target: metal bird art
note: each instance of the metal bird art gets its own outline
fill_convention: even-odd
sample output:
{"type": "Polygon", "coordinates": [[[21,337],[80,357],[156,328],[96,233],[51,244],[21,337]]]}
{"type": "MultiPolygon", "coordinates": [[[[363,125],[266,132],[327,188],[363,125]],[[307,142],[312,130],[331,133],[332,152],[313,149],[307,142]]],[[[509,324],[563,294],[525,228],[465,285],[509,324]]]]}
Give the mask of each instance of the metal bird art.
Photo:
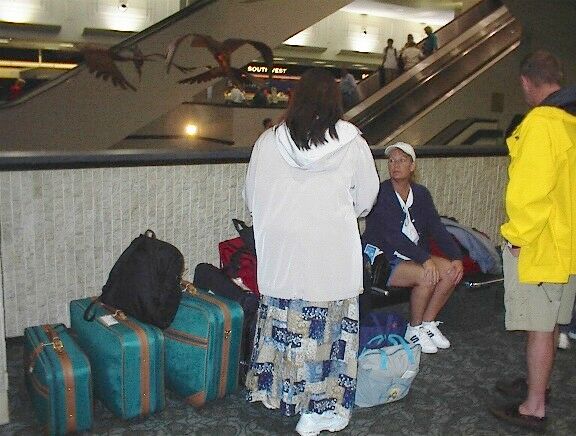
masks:
{"type": "Polygon", "coordinates": [[[209,50],[218,63],[218,67],[207,67],[208,70],[200,74],[180,80],[179,83],[193,84],[205,82],[220,77],[225,77],[237,84],[244,84],[248,82],[258,84],[257,80],[249,74],[231,66],[231,55],[234,51],[247,44],[251,45],[259,51],[268,66],[270,79],[273,61],[273,53],[269,46],[261,42],[252,40],[231,38],[221,42],[217,41],[210,36],[190,33],[179,37],[169,44],[165,54],[155,53],[145,55],[136,45],[118,50],[104,48],[91,45],[83,45],[80,49],[90,73],[106,81],[110,80],[113,86],[136,91],[136,87],[128,81],[116,64],[120,62],[131,62],[136,70],[140,79],[144,63],[148,61],[165,61],[168,73],[172,66],[182,72],[189,72],[197,69],[197,66],[184,66],[174,62],[175,55],[180,45],[185,39],[192,37],[190,47],[203,47],[209,50]]]}
{"type": "Polygon", "coordinates": [[[273,53],[270,47],[262,42],[245,39],[231,38],[220,42],[209,36],[200,34],[190,33],[182,36],[173,41],[168,47],[166,56],[167,72],[173,64],[173,60],[177,50],[181,43],[187,38],[192,37],[190,47],[203,47],[209,50],[212,55],[217,62],[219,66],[208,69],[206,72],[180,80],[179,83],[185,83],[189,84],[205,82],[220,77],[224,77],[239,85],[242,85],[250,82],[258,84],[254,77],[247,73],[237,68],[231,67],[231,56],[234,51],[245,45],[252,45],[261,55],[268,67],[269,77],[271,80],[273,60],[273,53]]]}
{"type": "Polygon", "coordinates": [[[109,79],[114,86],[135,91],[136,89],[125,77],[117,66],[116,62],[132,62],[137,72],[139,77],[141,77],[143,65],[145,61],[150,60],[163,55],[153,54],[145,56],[137,46],[125,48],[118,52],[108,49],[93,45],[85,45],[80,48],[89,71],[97,77],[106,81],[109,79]]]}

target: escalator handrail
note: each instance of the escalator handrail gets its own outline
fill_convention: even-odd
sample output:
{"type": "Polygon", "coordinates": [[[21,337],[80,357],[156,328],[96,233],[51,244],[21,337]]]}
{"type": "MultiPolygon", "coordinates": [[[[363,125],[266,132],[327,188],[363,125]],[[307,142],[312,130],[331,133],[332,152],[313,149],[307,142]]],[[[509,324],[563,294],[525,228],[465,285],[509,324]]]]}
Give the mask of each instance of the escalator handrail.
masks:
{"type": "MultiPolygon", "coordinates": [[[[496,123],[497,119],[492,119],[472,117],[469,117],[464,119],[458,119],[453,121],[428,141],[428,145],[439,145],[437,144],[447,145],[454,141],[454,139],[463,134],[467,130],[479,123],[496,123]]],[[[468,142],[462,142],[465,144],[468,142]]]]}
{"type": "MultiPolygon", "coordinates": [[[[439,46],[452,40],[462,33],[464,29],[474,25],[497,10],[504,6],[503,2],[500,0],[482,0],[474,5],[434,32],[438,39],[439,46]]],[[[422,45],[423,40],[418,43],[418,45],[422,45]]]]}

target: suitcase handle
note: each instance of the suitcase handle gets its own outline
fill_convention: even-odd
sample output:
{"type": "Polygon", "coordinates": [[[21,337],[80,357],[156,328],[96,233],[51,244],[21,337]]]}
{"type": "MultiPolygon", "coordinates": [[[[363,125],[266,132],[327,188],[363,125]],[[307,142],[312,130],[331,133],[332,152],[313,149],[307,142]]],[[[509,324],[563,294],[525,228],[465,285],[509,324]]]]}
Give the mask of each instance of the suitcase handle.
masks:
{"type": "Polygon", "coordinates": [[[198,292],[197,288],[190,282],[182,279],[180,283],[183,291],[188,293],[192,295],[196,295],[198,292]]]}
{"type": "Polygon", "coordinates": [[[60,338],[56,336],[57,337],[52,338],[52,342],[50,343],[42,344],[45,346],[52,345],[55,351],[60,354],[63,353],[64,349],[64,347],[63,343],[60,338]]]}
{"type": "Polygon", "coordinates": [[[47,346],[52,345],[54,349],[57,353],[61,353],[64,352],[64,346],[62,341],[55,331],[52,330],[51,326],[47,325],[46,324],[45,329],[46,333],[51,342],[43,344],[43,346],[47,346]]]}
{"type": "Polygon", "coordinates": [[[86,321],[91,322],[95,319],[96,313],[95,309],[93,313],[90,313],[90,312],[94,305],[98,303],[101,299],[101,294],[100,296],[92,300],[85,310],[83,315],[83,319],[86,321]]]}

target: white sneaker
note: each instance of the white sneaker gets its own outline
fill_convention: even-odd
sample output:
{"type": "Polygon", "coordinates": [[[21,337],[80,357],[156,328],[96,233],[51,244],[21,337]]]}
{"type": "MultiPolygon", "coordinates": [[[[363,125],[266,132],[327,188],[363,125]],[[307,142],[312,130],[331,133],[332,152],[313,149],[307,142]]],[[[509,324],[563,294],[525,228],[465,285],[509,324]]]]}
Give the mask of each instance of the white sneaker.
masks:
{"type": "Polygon", "coordinates": [[[428,330],[425,329],[422,324],[418,326],[411,326],[409,323],[404,337],[409,342],[413,344],[420,344],[422,348],[422,352],[430,354],[437,353],[438,349],[429,336],[428,330]]]}
{"type": "Polygon", "coordinates": [[[569,338],[574,339],[576,340],[576,332],[575,332],[571,330],[567,332],[567,334],[569,338]]]}
{"type": "Polygon", "coordinates": [[[303,436],[316,436],[322,431],[336,432],[344,429],[348,425],[349,420],[333,412],[326,412],[322,414],[312,413],[302,414],[296,428],[297,433],[303,436]]]}
{"type": "Polygon", "coordinates": [[[423,322],[422,327],[428,331],[428,335],[436,347],[440,349],[446,349],[450,347],[450,342],[442,333],[437,326],[442,323],[438,321],[433,321],[429,322],[423,322]]]}
{"type": "Polygon", "coordinates": [[[560,332],[559,335],[557,347],[559,349],[565,350],[570,348],[571,344],[569,339],[568,334],[564,333],[565,332],[560,332]]]}

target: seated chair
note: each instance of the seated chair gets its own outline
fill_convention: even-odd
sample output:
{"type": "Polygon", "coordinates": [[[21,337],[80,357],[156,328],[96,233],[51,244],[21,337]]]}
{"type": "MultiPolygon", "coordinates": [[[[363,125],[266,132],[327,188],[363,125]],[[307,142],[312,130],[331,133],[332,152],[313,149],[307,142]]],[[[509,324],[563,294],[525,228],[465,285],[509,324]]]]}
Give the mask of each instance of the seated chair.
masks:
{"type": "MultiPolygon", "coordinates": [[[[364,280],[363,280],[365,292],[360,297],[360,315],[364,314],[375,308],[401,303],[409,301],[411,288],[403,287],[392,287],[387,285],[391,270],[388,260],[382,253],[376,256],[372,265],[367,255],[363,255],[364,275],[364,280]]],[[[500,284],[503,280],[502,274],[492,274],[477,272],[469,275],[465,274],[460,286],[475,289],[494,284],[500,284]]]]}

